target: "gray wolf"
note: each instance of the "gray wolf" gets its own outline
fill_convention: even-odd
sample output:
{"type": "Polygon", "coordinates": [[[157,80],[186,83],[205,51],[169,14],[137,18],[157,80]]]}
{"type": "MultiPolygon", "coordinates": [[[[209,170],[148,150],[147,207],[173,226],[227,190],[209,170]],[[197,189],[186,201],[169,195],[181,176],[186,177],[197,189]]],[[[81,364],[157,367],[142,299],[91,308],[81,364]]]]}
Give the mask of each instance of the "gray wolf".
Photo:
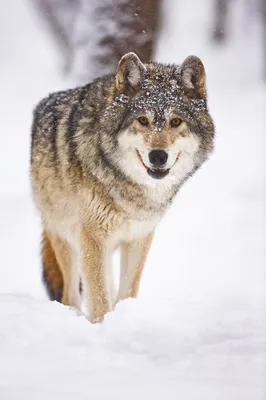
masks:
{"type": "Polygon", "coordinates": [[[32,127],[31,158],[31,181],[34,200],[41,217],[43,229],[41,252],[44,282],[51,299],[59,301],[64,304],[80,308],[80,280],[84,291],[83,295],[87,302],[90,321],[95,322],[102,321],[105,314],[112,310],[119,300],[137,296],[141,277],[157,224],[168,209],[181,186],[207,160],[213,149],[214,141],[214,124],[207,107],[206,74],[202,61],[195,56],[189,56],[180,66],[155,63],[143,64],[135,53],[128,53],[121,58],[115,75],[104,76],[84,86],[52,94],[40,102],[35,109],[32,127]],[[116,248],[121,249],[121,265],[120,282],[116,297],[112,296],[110,285],[110,271],[108,267],[111,255],[116,248]]]}

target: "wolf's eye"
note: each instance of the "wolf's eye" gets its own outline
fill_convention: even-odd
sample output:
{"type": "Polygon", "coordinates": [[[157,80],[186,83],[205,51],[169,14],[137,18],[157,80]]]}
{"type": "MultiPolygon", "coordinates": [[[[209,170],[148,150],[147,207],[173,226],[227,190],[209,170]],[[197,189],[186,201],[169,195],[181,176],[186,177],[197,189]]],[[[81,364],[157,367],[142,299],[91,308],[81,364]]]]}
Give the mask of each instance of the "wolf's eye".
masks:
{"type": "Polygon", "coordinates": [[[149,124],[149,122],[147,118],[143,116],[142,116],[138,118],[138,122],[143,126],[148,126],[149,124]]]}
{"type": "Polygon", "coordinates": [[[178,127],[182,122],[182,120],[180,118],[176,117],[174,118],[170,121],[171,128],[172,127],[178,127]]]}

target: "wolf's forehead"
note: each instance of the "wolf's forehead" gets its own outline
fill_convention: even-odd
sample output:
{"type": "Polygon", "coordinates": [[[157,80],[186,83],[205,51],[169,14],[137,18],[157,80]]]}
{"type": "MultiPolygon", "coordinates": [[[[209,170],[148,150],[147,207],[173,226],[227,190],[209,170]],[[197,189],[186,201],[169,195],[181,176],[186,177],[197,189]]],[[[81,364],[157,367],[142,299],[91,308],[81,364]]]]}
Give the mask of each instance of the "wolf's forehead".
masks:
{"type": "Polygon", "coordinates": [[[180,76],[176,74],[163,74],[157,71],[152,77],[148,76],[141,81],[141,89],[139,93],[130,104],[130,108],[133,113],[149,112],[154,114],[156,122],[161,123],[165,123],[165,116],[169,110],[174,111],[189,122],[194,123],[202,111],[206,111],[206,101],[203,99],[188,99],[180,76]]]}
{"type": "Polygon", "coordinates": [[[174,109],[183,113],[188,111],[186,102],[182,94],[182,91],[175,88],[167,87],[164,88],[160,87],[153,87],[151,88],[146,88],[131,102],[130,106],[130,110],[135,113],[148,112],[153,114],[155,119],[164,121],[166,115],[169,111],[174,109]]]}

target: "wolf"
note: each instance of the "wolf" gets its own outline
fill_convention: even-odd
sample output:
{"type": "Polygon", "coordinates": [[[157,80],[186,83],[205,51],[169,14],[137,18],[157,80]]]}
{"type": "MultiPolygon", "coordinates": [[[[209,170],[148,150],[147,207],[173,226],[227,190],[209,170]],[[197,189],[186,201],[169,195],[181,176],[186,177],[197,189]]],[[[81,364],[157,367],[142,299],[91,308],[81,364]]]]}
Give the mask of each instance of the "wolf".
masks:
{"type": "Polygon", "coordinates": [[[157,225],[171,204],[180,187],[209,157],[213,150],[215,133],[214,123],[208,110],[205,67],[197,56],[188,56],[181,65],[171,65],[152,62],[144,64],[134,52],[124,54],[120,60],[115,74],[102,77],[84,86],[51,94],[36,106],[33,117],[31,141],[31,162],[30,173],[33,198],[41,217],[43,231],[41,249],[43,277],[50,299],[80,309],[81,305],[80,286],[81,282],[90,322],[101,322],[106,313],[113,310],[118,301],[137,296],[143,270],[157,225]],[[117,247],[121,253],[120,278],[118,290],[115,296],[111,289],[111,271],[108,267],[112,253],[117,247]]]}

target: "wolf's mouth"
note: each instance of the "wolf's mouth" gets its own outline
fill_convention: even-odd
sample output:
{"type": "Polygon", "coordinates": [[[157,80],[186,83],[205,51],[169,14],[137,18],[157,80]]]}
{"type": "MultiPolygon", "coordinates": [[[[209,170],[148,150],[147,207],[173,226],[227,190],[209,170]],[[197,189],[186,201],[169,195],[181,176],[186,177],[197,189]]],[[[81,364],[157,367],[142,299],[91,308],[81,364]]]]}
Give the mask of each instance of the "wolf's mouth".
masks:
{"type": "MultiPolygon", "coordinates": [[[[145,168],[147,171],[148,175],[154,178],[155,179],[161,179],[168,175],[171,169],[171,168],[166,169],[160,168],[156,168],[152,169],[147,167],[143,161],[143,160],[138,150],[136,149],[137,154],[142,164],[145,168]]],[[[177,156],[175,162],[172,167],[175,165],[179,158],[181,151],[177,156]]]]}
{"type": "Polygon", "coordinates": [[[155,179],[161,179],[168,175],[170,171],[170,167],[169,169],[162,170],[164,169],[151,169],[147,168],[147,171],[150,176],[155,179]]]}

